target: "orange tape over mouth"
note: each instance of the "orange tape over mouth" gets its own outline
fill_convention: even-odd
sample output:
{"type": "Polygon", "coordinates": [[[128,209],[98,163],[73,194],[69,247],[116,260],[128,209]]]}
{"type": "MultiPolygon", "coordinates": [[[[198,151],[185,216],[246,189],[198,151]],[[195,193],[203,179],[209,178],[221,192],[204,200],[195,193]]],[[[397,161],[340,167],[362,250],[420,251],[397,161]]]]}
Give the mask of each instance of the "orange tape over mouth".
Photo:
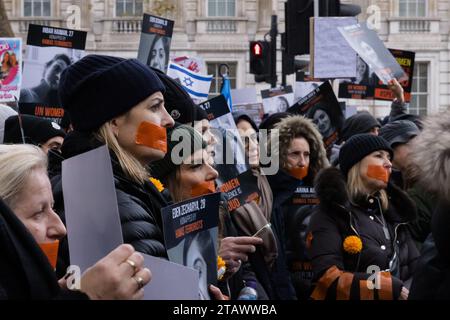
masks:
{"type": "Polygon", "coordinates": [[[308,166],[304,166],[306,167],[297,167],[290,169],[289,170],[290,175],[291,175],[300,180],[301,180],[307,176],[308,172],[308,166]]]}
{"type": "Polygon", "coordinates": [[[53,269],[56,269],[56,266],[58,254],[59,244],[59,240],[55,240],[57,241],[46,243],[40,243],[39,246],[46,256],[49,262],[53,269]]]}
{"type": "Polygon", "coordinates": [[[211,193],[215,192],[215,186],[214,181],[207,181],[200,183],[192,187],[191,194],[194,197],[196,197],[211,193]]]}
{"type": "Polygon", "coordinates": [[[389,171],[385,167],[378,165],[368,165],[367,174],[368,177],[388,183],[390,175],[389,171]]]}
{"type": "Polygon", "coordinates": [[[165,127],[162,127],[146,121],[143,121],[139,126],[136,136],[135,141],[136,144],[145,146],[167,153],[167,131],[165,127]]]}

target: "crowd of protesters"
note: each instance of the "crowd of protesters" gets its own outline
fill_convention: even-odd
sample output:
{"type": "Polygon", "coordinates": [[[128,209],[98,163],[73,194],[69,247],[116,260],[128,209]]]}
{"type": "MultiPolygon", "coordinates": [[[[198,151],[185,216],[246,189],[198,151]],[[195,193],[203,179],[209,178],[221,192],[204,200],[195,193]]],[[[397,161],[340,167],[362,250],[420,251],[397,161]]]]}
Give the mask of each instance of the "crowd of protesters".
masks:
{"type": "MultiPolygon", "coordinates": [[[[206,112],[194,103],[178,82],[136,60],[89,54],[62,72],[58,90],[59,99],[70,119],[70,126],[65,130],[48,120],[19,114],[7,106],[0,107],[0,299],[141,299],[145,285],[151,286],[151,270],[145,268],[142,253],[168,259],[167,249],[164,242],[161,209],[171,204],[217,191],[219,175],[214,162],[214,146],[220,142],[212,133],[206,112]],[[61,168],[61,161],[106,144],[110,153],[124,244],[118,247],[83,273],[79,291],[69,290],[65,273],[70,264],[66,233],[61,168]],[[174,135],[186,137],[193,147],[180,163],[173,161],[174,135]],[[59,243],[57,261],[49,261],[46,244],[59,243]],[[159,179],[165,188],[160,191],[149,178],[159,179]]],[[[246,161],[256,179],[259,192],[258,198],[230,211],[224,194],[219,209],[219,232],[217,254],[225,261],[226,273],[216,286],[209,286],[209,292],[214,299],[240,299],[244,288],[251,283],[257,299],[296,300],[393,300],[450,298],[450,231],[450,116],[447,112],[421,119],[407,113],[401,85],[395,80],[389,84],[395,97],[389,116],[377,120],[369,112],[360,112],[346,120],[340,133],[339,143],[326,151],[318,125],[305,117],[284,112],[270,115],[258,127],[249,116],[241,112],[234,113],[234,119],[245,149],[246,161]],[[279,158],[279,168],[275,175],[265,175],[260,160],[260,147],[275,150],[273,157],[279,158]],[[266,141],[259,141],[258,130],[278,130],[266,141]],[[263,227],[265,232],[253,237],[263,227]]]]}

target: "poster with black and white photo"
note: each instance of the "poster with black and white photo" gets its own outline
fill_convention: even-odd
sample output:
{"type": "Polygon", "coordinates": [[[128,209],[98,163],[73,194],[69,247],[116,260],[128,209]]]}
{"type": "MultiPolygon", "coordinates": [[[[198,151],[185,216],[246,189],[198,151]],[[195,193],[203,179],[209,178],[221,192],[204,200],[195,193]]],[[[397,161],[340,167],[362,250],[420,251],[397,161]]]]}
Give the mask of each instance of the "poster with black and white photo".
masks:
{"type": "Polygon", "coordinates": [[[231,211],[241,206],[258,198],[259,194],[256,177],[253,175],[245,153],[245,149],[233,118],[226,101],[222,94],[199,105],[204,110],[207,112],[211,127],[211,130],[218,142],[214,145],[214,157],[215,167],[219,174],[216,180],[220,190],[225,193],[228,203],[228,209],[231,211]]]}
{"type": "Polygon", "coordinates": [[[163,223],[165,244],[170,261],[181,264],[185,266],[193,268],[199,271],[199,300],[209,300],[210,296],[208,286],[217,284],[217,265],[218,233],[219,211],[220,193],[214,193],[180,202],[161,209],[163,223]]]}
{"type": "Polygon", "coordinates": [[[294,104],[294,95],[293,91],[292,86],[282,87],[269,89],[265,90],[261,90],[261,94],[264,112],[266,114],[270,114],[282,112],[286,112],[288,108],[294,104]]]}
{"type": "Polygon", "coordinates": [[[324,83],[312,92],[303,98],[287,111],[291,113],[304,115],[313,120],[322,136],[324,142],[325,148],[330,148],[338,139],[339,133],[344,121],[344,115],[331,85],[327,80],[324,83]]]}
{"type": "Polygon", "coordinates": [[[297,81],[295,82],[294,91],[294,103],[298,102],[301,99],[320,86],[323,82],[307,81],[297,81]]]}
{"type": "Polygon", "coordinates": [[[174,25],[174,21],[160,17],[155,16],[148,14],[144,14],[141,34],[138,51],[137,59],[148,66],[158,69],[165,73],[167,72],[170,54],[171,41],[174,25]]]}
{"type": "MultiPolygon", "coordinates": [[[[384,85],[369,66],[359,57],[357,67],[357,76],[355,79],[342,81],[339,86],[339,98],[362,99],[371,99],[392,101],[394,99],[394,95],[387,85],[384,85]]],[[[415,52],[393,49],[389,49],[389,51],[395,58],[407,76],[407,79],[400,82],[404,90],[405,101],[410,103],[415,56],[415,52]]]]}
{"type": "Polygon", "coordinates": [[[361,23],[343,27],[338,27],[338,29],[350,45],[369,66],[371,70],[375,73],[382,83],[387,85],[389,81],[395,78],[400,82],[407,80],[407,76],[397,61],[385,46],[375,31],[367,27],[367,23],[361,23]]]}
{"type": "Polygon", "coordinates": [[[263,108],[261,103],[257,99],[257,95],[255,86],[250,88],[234,89],[231,90],[231,95],[233,103],[233,114],[240,112],[240,113],[244,113],[250,117],[255,123],[259,127],[263,113],[263,108]]]}
{"type": "Polygon", "coordinates": [[[60,78],[62,73],[68,66],[82,58],[84,54],[87,33],[83,31],[74,30],[30,24],[28,31],[27,42],[27,47],[24,58],[23,76],[19,102],[19,109],[21,113],[47,118],[59,124],[60,124],[64,116],[64,110],[61,105],[58,96],[58,89],[60,78]]]}
{"type": "Polygon", "coordinates": [[[17,101],[19,100],[22,75],[22,38],[0,38],[0,60],[1,64],[0,69],[0,103],[17,101]]]}

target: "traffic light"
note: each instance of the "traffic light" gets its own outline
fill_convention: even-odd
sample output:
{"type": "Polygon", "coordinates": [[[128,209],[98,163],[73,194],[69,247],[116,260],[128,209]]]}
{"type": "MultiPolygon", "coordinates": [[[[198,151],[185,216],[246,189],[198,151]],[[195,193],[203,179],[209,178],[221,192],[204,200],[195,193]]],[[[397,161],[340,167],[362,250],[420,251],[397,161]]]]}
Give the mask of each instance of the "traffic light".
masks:
{"type": "MultiPolygon", "coordinates": [[[[294,55],[309,54],[309,48],[310,42],[309,38],[310,28],[310,17],[314,16],[314,0],[288,0],[285,4],[286,32],[287,42],[286,47],[289,54],[294,55]]],[[[319,0],[319,16],[323,17],[332,16],[355,16],[361,13],[361,8],[359,5],[341,4],[339,0],[319,0]]]]}
{"type": "Polygon", "coordinates": [[[270,43],[267,41],[250,41],[250,73],[255,74],[255,82],[263,82],[269,79],[270,69],[270,43]]]}

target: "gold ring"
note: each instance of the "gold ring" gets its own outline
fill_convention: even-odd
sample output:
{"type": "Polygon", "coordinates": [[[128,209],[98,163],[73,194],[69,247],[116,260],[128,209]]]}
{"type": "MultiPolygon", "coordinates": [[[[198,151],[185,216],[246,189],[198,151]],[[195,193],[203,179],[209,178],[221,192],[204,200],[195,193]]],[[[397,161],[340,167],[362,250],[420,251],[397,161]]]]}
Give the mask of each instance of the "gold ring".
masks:
{"type": "Polygon", "coordinates": [[[127,259],[125,262],[130,265],[133,269],[134,273],[136,273],[136,271],[137,267],[135,262],[130,259],[127,259]]]}
{"type": "Polygon", "coordinates": [[[139,277],[132,277],[136,282],[138,286],[138,289],[142,289],[144,286],[144,282],[143,278],[142,278],[138,276],[139,277]]]}

